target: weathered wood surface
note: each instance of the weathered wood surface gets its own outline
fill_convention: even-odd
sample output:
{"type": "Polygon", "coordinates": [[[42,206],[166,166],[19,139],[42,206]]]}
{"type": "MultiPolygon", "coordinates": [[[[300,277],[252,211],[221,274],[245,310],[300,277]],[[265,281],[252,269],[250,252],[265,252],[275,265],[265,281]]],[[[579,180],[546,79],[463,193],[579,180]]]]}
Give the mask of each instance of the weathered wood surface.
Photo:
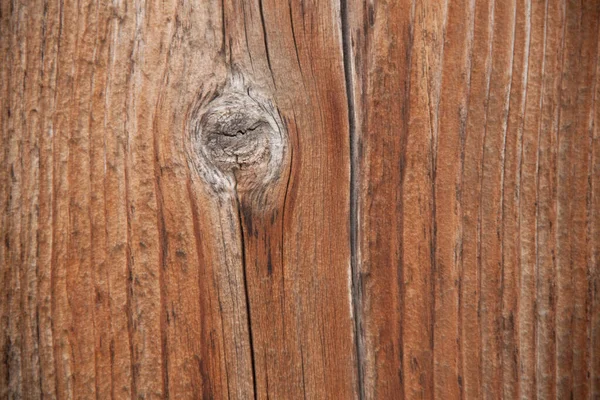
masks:
{"type": "Polygon", "coordinates": [[[570,1],[524,0],[352,0],[92,1],[5,0],[0,3],[0,235],[0,398],[304,398],[311,399],[600,398],[600,87],[600,4],[596,0],[570,1]]]}

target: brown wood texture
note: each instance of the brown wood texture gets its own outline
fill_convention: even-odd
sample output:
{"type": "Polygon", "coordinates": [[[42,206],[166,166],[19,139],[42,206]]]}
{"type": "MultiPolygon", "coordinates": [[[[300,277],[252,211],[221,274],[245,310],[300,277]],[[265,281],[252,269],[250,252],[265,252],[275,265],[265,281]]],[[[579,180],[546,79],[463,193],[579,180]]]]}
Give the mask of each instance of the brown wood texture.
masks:
{"type": "Polygon", "coordinates": [[[286,0],[60,0],[5,0],[0,5],[0,399],[58,398],[359,399],[600,398],[600,12],[597,0],[286,0]]]}
{"type": "Polygon", "coordinates": [[[355,276],[362,397],[368,398],[541,398],[598,398],[598,340],[598,178],[598,35],[600,3],[594,1],[480,0],[400,1],[349,2],[353,94],[352,103],[356,121],[353,136],[354,198],[356,209],[355,276]]]}

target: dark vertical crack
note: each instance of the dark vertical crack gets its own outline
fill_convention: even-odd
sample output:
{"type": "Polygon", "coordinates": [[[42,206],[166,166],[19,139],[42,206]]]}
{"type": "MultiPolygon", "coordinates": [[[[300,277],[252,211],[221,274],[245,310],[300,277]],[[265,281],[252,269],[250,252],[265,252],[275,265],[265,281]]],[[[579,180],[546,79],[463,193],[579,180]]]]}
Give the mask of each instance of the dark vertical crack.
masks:
{"type": "Polygon", "coordinates": [[[350,214],[349,218],[350,228],[351,272],[351,293],[354,318],[354,333],[356,350],[358,395],[361,400],[365,398],[363,383],[364,375],[363,365],[364,355],[364,347],[362,331],[361,305],[362,301],[362,287],[358,259],[357,239],[358,227],[358,181],[359,173],[358,168],[359,164],[358,153],[358,137],[356,133],[356,123],[353,80],[352,75],[352,65],[351,36],[349,24],[349,14],[347,0],[340,0],[340,5],[342,37],[342,46],[346,92],[348,112],[350,155],[350,214]]]}
{"type": "Polygon", "coordinates": [[[269,51],[268,38],[265,21],[264,15],[263,4],[262,0],[258,0],[259,4],[260,16],[263,34],[265,48],[265,52],[268,65],[271,76],[274,82],[275,77],[274,76],[269,51]]]}
{"type": "MultiPolygon", "coordinates": [[[[130,165],[130,136],[128,128],[129,122],[130,93],[128,93],[124,105],[127,110],[124,115],[123,131],[127,133],[123,146],[124,160],[124,180],[126,215],[126,243],[125,250],[127,279],[126,277],[126,299],[127,321],[127,330],[129,345],[129,349],[131,377],[130,381],[132,398],[137,397],[137,389],[138,385],[136,373],[136,355],[134,343],[134,331],[135,327],[133,317],[134,313],[133,272],[133,257],[131,249],[132,223],[134,210],[134,206],[130,203],[131,176],[130,165]]],[[[130,65],[127,77],[127,86],[129,87],[131,81],[132,69],[130,65]]],[[[129,59],[132,60],[132,49],[129,59]]]]}
{"type": "Polygon", "coordinates": [[[248,284],[245,243],[244,232],[244,227],[242,215],[242,206],[237,189],[237,181],[236,184],[235,192],[236,210],[238,218],[240,242],[240,250],[243,274],[244,288],[246,307],[246,312],[248,329],[251,363],[254,399],[257,399],[257,387],[256,366],[253,333],[252,328],[251,311],[248,284]]]}
{"type": "Polygon", "coordinates": [[[302,68],[297,44],[295,31],[294,24],[292,9],[291,1],[289,1],[288,4],[291,31],[293,40],[296,58],[301,75],[302,75],[302,68]]]}
{"type": "Polygon", "coordinates": [[[222,55],[226,55],[226,37],[227,39],[226,30],[225,8],[224,0],[221,0],[221,32],[222,36],[221,49],[220,51],[222,55]]]}

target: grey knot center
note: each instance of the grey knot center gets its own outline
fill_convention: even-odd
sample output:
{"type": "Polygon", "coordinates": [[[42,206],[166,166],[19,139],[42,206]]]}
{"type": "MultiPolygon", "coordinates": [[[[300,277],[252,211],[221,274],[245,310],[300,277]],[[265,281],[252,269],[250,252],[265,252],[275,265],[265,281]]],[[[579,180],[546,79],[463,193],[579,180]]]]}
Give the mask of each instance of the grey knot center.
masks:
{"type": "MultiPolygon", "coordinates": [[[[260,115],[261,110],[258,106],[242,98],[238,98],[233,102],[225,104],[216,104],[203,117],[201,123],[203,132],[202,139],[207,154],[217,166],[226,171],[231,171],[237,168],[242,169],[262,163],[267,163],[271,155],[269,142],[271,137],[274,133],[271,125],[265,118],[260,115]]],[[[227,96],[230,102],[232,96],[227,96]]]]}
{"type": "Polygon", "coordinates": [[[268,186],[280,176],[287,148],[287,132],[278,111],[272,102],[240,80],[234,80],[208,101],[204,101],[197,105],[191,119],[191,140],[194,165],[201,175],[215,190],[219,191],[227,187],[234,187],[246,191],[268,186]]]}

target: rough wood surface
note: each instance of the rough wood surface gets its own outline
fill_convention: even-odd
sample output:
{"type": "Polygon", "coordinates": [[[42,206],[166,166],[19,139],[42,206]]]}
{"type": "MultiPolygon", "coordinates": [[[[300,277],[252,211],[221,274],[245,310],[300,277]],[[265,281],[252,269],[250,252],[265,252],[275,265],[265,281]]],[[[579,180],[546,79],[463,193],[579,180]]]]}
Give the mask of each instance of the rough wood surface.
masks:
{"type": "Polygon", "coordinates": [[[103,398],[367,399],[600,398],[600,5],[599,1],[499,0],[208,0],[204,1],[150,0],[7,0],[0,3],[0,399],[103,398]]]}
{"type": "Polygon", "coordinates": [[[352,61],[353,105],[356,122],[353,145],[356,246],[354,272],[362,394],[366,398],[598,398],[598,245],[598,122],[597,124],[599,2],[513,0],[381,1],[352,1],[348,4],[352,61]]]}

